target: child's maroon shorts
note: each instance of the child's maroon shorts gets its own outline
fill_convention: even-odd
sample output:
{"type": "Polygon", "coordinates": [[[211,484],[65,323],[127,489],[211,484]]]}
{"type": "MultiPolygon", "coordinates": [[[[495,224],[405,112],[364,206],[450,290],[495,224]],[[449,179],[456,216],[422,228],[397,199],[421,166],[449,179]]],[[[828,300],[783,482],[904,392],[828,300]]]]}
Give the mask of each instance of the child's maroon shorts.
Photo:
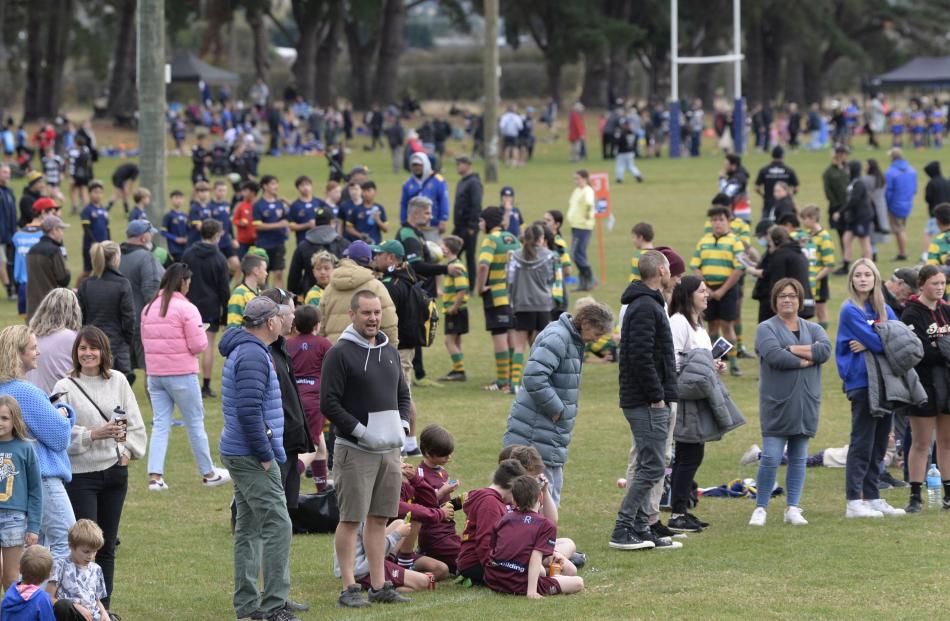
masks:
{"type": "MultiPolygon", "coordinates": [[[[384,561],[385,569],[385,574],[384,581],[388,581],[392,582],[394,588],[398,588],[405,585],[405,569],[396,563],[387,559],[384,561]]],[[[364,588],[368,590],[371,586],[370,575],[367,574],[356,581],[364,588]]]]}

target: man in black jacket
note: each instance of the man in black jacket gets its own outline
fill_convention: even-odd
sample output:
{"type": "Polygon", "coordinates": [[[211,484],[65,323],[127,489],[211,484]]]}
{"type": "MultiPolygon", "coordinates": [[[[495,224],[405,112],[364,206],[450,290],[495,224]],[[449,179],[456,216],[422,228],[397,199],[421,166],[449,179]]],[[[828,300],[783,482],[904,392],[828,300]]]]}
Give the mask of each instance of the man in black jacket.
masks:
{"type": "MultiPolygon", "coordinates": [[[[47,216],[43,221],[42,227],[43,235],[27,254],[27,321],[29,321],[47,293],[56,287],[68,287],[71,275],[66,262],[66,251],[64,245],[65,228],[70,227],[57,216],[47,216]]],[[[5,266],[0,265],[0,270],[5,266]]]]}
{"type": "Polygon", "coordinates": [[[665,446],[670,418],[670,403],[676,399],[676,378],[672,335],[661,291],[668,285],[671,277],[669,260],[659,251],[647,250],[639,257],[641,280],[630,284],[620,300],[628,306],[623,317],[619,355],[620,405],[631,428],[636,449],[637,468],[635,476],[627,485],[627,492],[620,508],[609,546],[616,549],[629,550],[657,548],[679,548],[681,544],[654,535],[649,526],[648,508],[652,487],[663,478],[665,467],[665,446]]]}
{"type": "Polygon", "coordinates": [[[332,224],[332,210],[327,207],[321,206],[316,209],[314,217],[315,226],[307,232],[303,241],[297,246],[292,257],[288,275],[287,288],[302,300],[307,293],[316,283],[313,273],[312,257],[319,252],[325,250],[329,252],[339,259],[343,256],[343,251],[349,246],[349,242],[341,237],[332,224]]]}
{"type": "Polygon", "coordinates": [[[202,398],[217,398],[210,385],[216,352],[215,341],[216,335],[221,326],[227,326],[227,308],[230,295],[229,285],[230,277],[228,262],[219,248],[219,243],[223,233],[223,225],[217,220],[209,218],[202,221],[200,228],[201,241],[189,247],[182,256],[182,262],[188,265],[192,273],[191,285],[186,297],[198,308],[203,322],[207,324],[208,347],[202,353],[201,363],[203,376],[202,398]]]}
{"type": "MultiPolygon", "coordinates": [[[[473,171],[471,159],[464,155],[456,158],[457,171],[461,178],[457,185],[454,204],[453,225],[453,234],[463,239],[466,265],[469,275],[476,274],[478,223],[478,219],[482,208],[483,186],[478,173],[473,171]]],[[[474,287],[475,279],[470,278],[470,289],[474,287]]]]}
{"type": "Polygon", "coordinates": [[[925,247],[929,246],[932,239],[940,233],[934,211],[937,205],[950,202],[950,179],[945,178],[942,173],[939,161],[932,161],[925,166],[924,170],[929,178],[925,191],[925,199],[928,209],[929,219],[925,229],[925,247]]]}
{"type": "Polygon", "coordinates": [[[381,330],[382,307],[379,298],[372,292],[360,290],[351,297],[349,316],[352,322],[324,358],[320,397],[322,413],[331,421],[336,437],[333,474],[340,516],[334,542],[344,589],[337,603],[344,607],[364,607],[368,605],[354,576],[357,533],[361,522],[365,522],[363,529],[363,546],[368,560],[370,578],[369,603],[410,601],[396,592],[391,581],[386,580],[384,553],[387,521],[397,515],[401,488],[400,449],[409,426],[410,404],[409,387],[400,367],[398,353],[381,330]]]}
{"type": "MultiPolygon", "coordinates": [[[[292,296],[286,291],[278,288],[272,288],[262,292],[261,296],[269,298],[278,304],[280,308],[279,318],[282,326],[281,333],[269,346],[280,389],[284,416],[283,443],[287,459],[280,464],[281,473],[288,509],[297,509],[300,492],[300,473],[297,467],[298,455],[315,451],[309,432],[304,411],[296,386],[296,378],[293,371],[292,360],[286,348],[286,338],[291,332],[294,316],[294,304],[292,296]]],[[[293,610],[302,610],[291,604],[293,610]]]]}

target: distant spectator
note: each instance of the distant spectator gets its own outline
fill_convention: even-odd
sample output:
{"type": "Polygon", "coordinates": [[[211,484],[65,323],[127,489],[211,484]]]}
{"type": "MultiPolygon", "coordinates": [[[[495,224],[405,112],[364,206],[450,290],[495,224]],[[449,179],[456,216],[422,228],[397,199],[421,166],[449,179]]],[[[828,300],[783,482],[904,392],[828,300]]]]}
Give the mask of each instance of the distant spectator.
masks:
{"type": "Polygon", "coordinates": [[[892,162],[885,175],[885,194],[890,220],[891,229],[897,239],[898,245],[898,255],[894,260],[899,262],[907,260],[906,246],[907,242],[906,223],[913,206],[913,199],[917,190],[917,173],[903,157],[901,149],[895,147],[888,152],[892,162]]]}

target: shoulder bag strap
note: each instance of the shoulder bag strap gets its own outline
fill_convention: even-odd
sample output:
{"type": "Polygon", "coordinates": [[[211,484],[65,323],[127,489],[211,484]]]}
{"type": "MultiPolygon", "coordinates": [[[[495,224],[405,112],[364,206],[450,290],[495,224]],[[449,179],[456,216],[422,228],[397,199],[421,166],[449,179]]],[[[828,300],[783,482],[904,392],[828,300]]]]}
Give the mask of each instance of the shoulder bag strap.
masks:
{"type": "Polygon", "coordinates": [[[111,422],[111,417],[108,417],[96,403],[88,394],[83,388],[79,382],[75,378],[69,377],[70,381],[74,384],[89,402],[94,406],[101,416],[107,423],[111,422]]]}

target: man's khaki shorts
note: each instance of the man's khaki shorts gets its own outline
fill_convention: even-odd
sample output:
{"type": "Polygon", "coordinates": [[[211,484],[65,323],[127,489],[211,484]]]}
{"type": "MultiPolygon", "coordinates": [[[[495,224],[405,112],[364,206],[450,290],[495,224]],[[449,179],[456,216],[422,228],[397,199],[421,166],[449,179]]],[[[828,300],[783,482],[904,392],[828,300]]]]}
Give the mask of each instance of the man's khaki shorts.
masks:
{"type": "Polygon", "coordinates": [[[888,217],[890,225],[891,232],[896,233],[904,232],[906,228],[906,218],[901,218],[897,217],[890,213],[888,213],[888,217]]]}
{"type": "Polygon", "coordinates": [[[400,448],[395,448],[383,453],[371,453],[337,441],[334,451],[333,477],[341,522],[363,522],[368,515],[393,518],[397,516],[402,482],[400,459],[400,448]]]}
{"type": "Polygon", "coordinates": [[[414,373],[412,364],[413,362],[415,350],[413,349],[399,349],[400,363],[407,387],[408,387],[411,395],[412,378],[414,373]]]}

